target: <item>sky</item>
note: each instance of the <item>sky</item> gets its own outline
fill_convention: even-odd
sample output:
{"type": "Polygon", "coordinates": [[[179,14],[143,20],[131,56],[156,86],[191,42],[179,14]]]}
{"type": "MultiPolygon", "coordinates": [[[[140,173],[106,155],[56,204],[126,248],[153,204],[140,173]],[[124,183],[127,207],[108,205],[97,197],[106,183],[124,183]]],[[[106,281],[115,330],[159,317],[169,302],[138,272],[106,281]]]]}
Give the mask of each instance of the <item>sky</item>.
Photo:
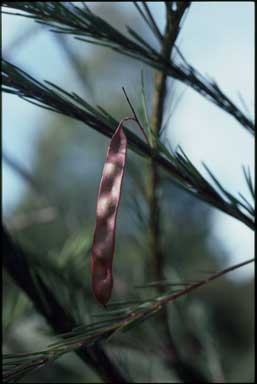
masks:
{"type": "MultiPolygon", "coordinates": [[[[223,91],[244,110],[238,95],[240,91],[251,117],[254,115],[254,2],[193,2],[179,37],[179,46],[187,60],[202,73],[215,79],[223,91]]],[[[254,141],[252,135],[240,126],[233,117],[222,111],[192,90],[187,88],[168,126],[168,132],[172,133],[172,148],[180,144],[193,163],[204,173],[202,161],[206,162],[209,167],[228,190],[234,193],[242,192],[248,199],[249,195],[242,171],[242,165],[250,165],[252,177],[254,173],[254,141]]],[[[32,30],[27,39],[26,44],[20,46],[16,44],[7,58],[14,64],[19,66],[40,80],[47,79],[56,83],[66,78],[68,64],[66,56],[57,49],[57,42],[49,36],[50,32],[37,33],[33,21],[3,14],[2,25],[2,48],[4,57],[7,50],[27,28],[32,30]]],[[[3,151],[17,159],[28,171],[32,170],[35,157],[35,144],[46,123],[48,116],[45,110],[36,107],[12,95],[3,94],[3,130],[2,135],[3,151]]],[[[213,235],[210,241],[210,247],[220,242],[229,255],[225,262],[227,266],[254,257],[254,238],[253,231],[235,219],[214,209],[213,220],[213,235]]],[[[26,189],[24,182],[3,162],[3,211],[4,217],[9,215],[18,203],[26,189]]],[[[252,264],[231,274],[231,279],[244,280],[254,276],[254,266],[252,264]]],[[[164,28],[164,14],[160,2],[151,2],[151,8],[161,29],[164,28]]],[[[135,11],[131,1],[118,4],[129,12],[135,11]]],[[[69,84],[77,84],[77,79],[70,73],[69,84]]],[[[76,42],[76,48],[81,46],[76,42]]]]}

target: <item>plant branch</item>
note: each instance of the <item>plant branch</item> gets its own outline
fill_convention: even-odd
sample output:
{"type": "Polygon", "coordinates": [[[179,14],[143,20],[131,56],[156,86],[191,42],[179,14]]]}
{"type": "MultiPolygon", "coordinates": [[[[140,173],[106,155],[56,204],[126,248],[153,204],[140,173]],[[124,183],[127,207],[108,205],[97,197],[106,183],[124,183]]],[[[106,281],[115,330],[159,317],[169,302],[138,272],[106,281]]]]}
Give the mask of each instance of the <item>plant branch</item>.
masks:
{"type": "Polygon", "coordinates": [[[109,310],[108,313],[113,316],[109,319],[99,321],[99,322],[76,328],[71,332],[61,335],[65,340],[50,345],[48,349],[40,352],[10,355],[3,355],[4,361],[8,362],[13,361],[13,369],[11,363],[6,366],[3,378],[9,381],[23,373],[24,369],[34,369],[45,365],[57,358],[68,352],[79,349],[83,346],[91,346],[101,340],[108,340],[118,332],[125,331],[156,314],[163,306],[203,286],[207,285],[213,281],[235,270],[254,262],[254,258],[242,262],[234,265],[212,274],[208,277],[185,287],[174,293],[167,293],[160,297],[132,306],[128,303],[126,307],[113,311],[109,310]],[[25,361],[28,357],[28,362],[25,361]]]}
{"type": "MultiPolygon", "coordinates": [[[[15,282],[30,298],[38,312],[42,314],[57,334],[70,331],[76,324],[73,318],[64,309],[56,299],[54,294],[45,284],[36,272],[31,269],[27,260],[26,254],[21,247],[14,242],[4,227],[2,227],[3,251],[3,263],[4,267],[15,282]]],[[[101,376],[104,381],[116,383],[117,381],[122,382],[128,382],[119,370],[106,354],[101,346],[97,345],[92,348],[88,348],[83,346],[77,350],[77,354],[84,362],[90,366],[101,376]]]]}
{"type": "MultiPolygon", "coordinates": [[[[108,137],[112,136],[119,122],[102,108],[95,109],[83,99],[74,93],[69,93],[57,86],[49,82],[41,83],[19,68],[10,63],[2,59],[2,90],[7,93],[14,94],[31,103],[54,112],[60,113],[80,121],[108,137]]],[[[139,137],[124,127],[128,142],[128,147],[141,156],[151,158],[171,176],[173,182],[193,195],[243,222],[252,229],[255,229],[254,220],[254,216],[246,214],[242,211],[242,203],[230,194],[224,199],[224,189],[219,193],[200,173],[193,165],[182,150],[172,153],[161,143],[158,137],[156,138],[158,145],[158,151],[153,151],[151,147],[143,142],[139,137]]]]}
{"type": "MultiPolygon", "coordinates": [[[[157,25],[155,22],[154,18],[153,21],[153,23],[150,19],[149,16],[142,11],[140,7],[137,3],[135,0],[133,3],[143,19],[146,23],[157,39],[161,44],[162,38],[162,34],[161,34],[157,25]]],[[[143,5],[144,7],[144,4],[143,5]]],[[[152,18],[152,15],[151,16],[152,18]]]]}
{"type": "MultiPolygon", "coordinates": [[[[249,118],[227,97],[214,80],[206,78],[194,68],[184,59],[182,63],[176,64],[172,59],[166,60],[157,52],[135,31],[128,27],[128,31],[132,39],[127,37],[121,33],[103,19],[96,15],[85,5],[81,8],[73,3],[69,5],[61,2],[4,2],[2,7],[19,10],[25,13],[13,13],[6,11],[2,11],[3,13],[31,18],[38,22],[51,27],[51,31],[57,33],[71,34],[77,39],[90,43],[106,46],[117,52],[134,58],[164,72],[168,75],[184,83],[189,86],[223,110],[231,115],[245,128],[254,135],[255,131],[254,122],[249,118]]],[[[176,2],[177,8],[177,14],[183,13],[183,8],[185,8],[189,2],[176,2]]],[[[174,34],[174,42],[176,37],[174,34]]]]}
{"type": "MultiPolygon", "coordinates": [[[[150,262],[151,268],[150,272],[153,280],[160,281],[165,280],[164,272],[165,268],[161,240],[161,222],[160,203],[158,197],[161,186],[157,164],[152,158],[149,163],[148,178],[148,182],[146,186],[146,193],[149,205],[149,240],[150,262]]],[[[183,382],[205,382],[207,381],[202,372],[195,367],[184,360],[175,343],[169,327],[169,315],[166,306],[163,306],[159,314],[159,320],[158,324],[160,328],[162,342],[166,351],[165,357],[164,361],[169,368],[174,369],[178,377],[183,382]]],[[[167,91],[167,74],[161,71],[156,71],[155,78],[155,88],[153,98],[153,102],[151,123],[151,127],[154,134],[152,141],[152,149],[156,154],[158,151],[158,143],[157,138],[159,137],[163,121],[165,100],[167,91]]],[[[166,27],[162,42],[161,55],[164,61],[169,61],[179,30],[180,21],[186,9],[191,3],[180,3],[185,6],[177,8],[177,11],[173,11],[171,2],[165,3],[166,9],[166,27]]],[[[156,287],[159,296],[164,293],[165,288],[161,285],[156,287]]]]}
{"type": "Polygon", "coordinates": [[[150,146],[150,143],[148,138],[143,127],[142,126],[138,117],[128,97],[124,87],[122,87],[122,89],[124,93],[128,103],[132,111],[133,115],[133,120],[138,124],[139,128],[141,131],[145,139],[147,144],[150,146]]]}
{"type": "Polygon", "coordinates": [[[146,2],[144,1],[142,1],[142,5],[144,8],[150,23],[152,27],[152,29],[160,42],[162,42],[163,37],[154,18],[153,17],[149,8],[146,2]]]}

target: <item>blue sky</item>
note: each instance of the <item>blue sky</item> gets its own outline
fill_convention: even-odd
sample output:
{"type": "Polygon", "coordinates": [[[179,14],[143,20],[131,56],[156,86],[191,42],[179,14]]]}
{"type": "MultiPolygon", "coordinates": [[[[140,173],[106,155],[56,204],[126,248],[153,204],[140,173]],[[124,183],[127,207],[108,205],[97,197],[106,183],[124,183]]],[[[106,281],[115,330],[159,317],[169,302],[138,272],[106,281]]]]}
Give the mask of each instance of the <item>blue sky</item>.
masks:
{"type": "MultiPolygon", "coordinates": [[[[252,116],[254,116],[254,3],[246,2],[194,2],[185,21],[179,40],[179,44],[184,55],[197,69],[215,79],[223,91],[239,105],[239,90],[252,116]]],[[[228,190],[235,193],[240,192],[249,196],[243,176],[242,165],[249,165],[253,176],[254,172],[254,139],[234,119],[188,88],[177,108],[168,128],[173,133],[171,146],[181,145],[191,160],[203,171],[201,162],[208,159],[207,164],[228,190]]],[[[46,123],[48,113],[11,95],[3,95],[3,150],[15,157],[27,170],[33,170],[33,165],[35,142],[46,123]]],[[[50,33],[39,33],[30,39],[8,59],[40,79],[47,79],[60,84],[67,74],[68,59],[56,48],[56,41],[50,37],[50,33]]],[[[243,224],[225,214],[214,210],[213,221],[214,231],[211,243],[215,246],[216,240],[220,242],[230,255],[227,264],[235,263],[253,257],[254,249],[254,237],[252,231],[243,224]]],[[[3,210],[4,216],[10,213],[24,193],[26,186],[22,180],[3,163],[3,210]]],[[[4,15],[2,21],[3,51],[27,28],[33,27],[33,22],[21,18],[4,15]]],[[[231,278],[243,279],[253,277],[253,264],[232,274],[231,278]]],[[[163,27],[163,11],[159,2],[152,2],[151,7],[162,29],[163,27]]],[[[120,8],[126,7],[126,11],[135,12],[132,3],[119,3],[120,8]]],[[[78,88],[77,79],[70,73],[69,84],[74,84],[74,91],[78,88]]],[[[82,43],[84,50],[86,45],[82,43]]]]}

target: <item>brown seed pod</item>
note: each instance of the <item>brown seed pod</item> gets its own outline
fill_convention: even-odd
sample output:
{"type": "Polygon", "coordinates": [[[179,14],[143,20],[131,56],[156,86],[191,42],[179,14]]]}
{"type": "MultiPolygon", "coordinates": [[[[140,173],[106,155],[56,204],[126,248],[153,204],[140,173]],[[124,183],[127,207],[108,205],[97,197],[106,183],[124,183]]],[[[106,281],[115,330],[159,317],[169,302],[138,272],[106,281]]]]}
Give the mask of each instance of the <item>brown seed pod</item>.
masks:
{"type": "Polygon", "coordinates": [[[101,180],[98,195],[96,213],[96,223],[93,242],[92,253],[92,289],[97,299],[102,305],[106,305],[111,295],[113,285],[112,266],[115,244],[115,233],[118,208],[121,195],[121,190],[125,164],[126,160],[127,144],[127,138],[122,128],[124,120],[128,120],[131,118],[124,118],[119,124],[112,138],[108,149],[101,180]]]}

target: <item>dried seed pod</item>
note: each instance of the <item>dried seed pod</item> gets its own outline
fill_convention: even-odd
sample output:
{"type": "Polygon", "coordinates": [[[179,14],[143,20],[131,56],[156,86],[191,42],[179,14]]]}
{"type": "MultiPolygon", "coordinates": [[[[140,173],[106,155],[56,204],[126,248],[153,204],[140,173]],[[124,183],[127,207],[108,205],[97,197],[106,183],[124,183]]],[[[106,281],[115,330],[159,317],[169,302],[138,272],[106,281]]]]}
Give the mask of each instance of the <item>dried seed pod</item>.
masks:
{"type": "Polygon", "coordinates": [[[111,295],[113,285],[112,266],[115,243],[115,232],[117,215],[121,192],[122,183],[126,159],[127,145],[127,138],[122,128],[124,120],[128,120],[131,118],[126,118],[121,121],[112,138],[108,150],[104,166],[98,194],[96,213],[96,222],[92,250],[92,289],[97,299],[102,305],[106,305],[111,295]]]}

